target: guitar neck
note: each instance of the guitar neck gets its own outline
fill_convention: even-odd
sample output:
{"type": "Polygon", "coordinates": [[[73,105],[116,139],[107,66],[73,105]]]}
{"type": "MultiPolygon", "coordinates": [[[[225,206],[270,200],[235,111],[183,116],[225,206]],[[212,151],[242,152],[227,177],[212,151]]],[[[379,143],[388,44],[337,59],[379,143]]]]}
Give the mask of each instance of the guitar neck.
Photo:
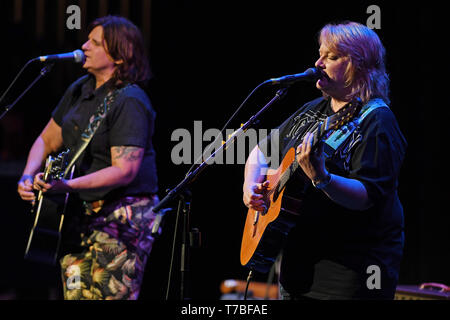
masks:
{"type": "MultiPolygon", "coordinates": [[[[357,98],[357,100],[350,102],[335,114],[328,117],[323,121],[318,121],[316,125],[312,129],[313,138],[312,145],[312,150],[316,150],[315,149],[323,138],[326,135],[332,131],[337,129],[349,121],[358,111],[361,107],[361,102],[357,98]]],[[[279,192],[284,188],[287,182],[294,172],[298,169],[299,165],[298,161],[296,161],[296,157],[294,157],[293,161],[280,177],[278,185],[275,189],[279,192]]],[[[296,145],[295,149],[298,147],[296,145]]]]}
{"type": "MultiPolygon", "coordinates": [[[[277,188],[278,190],[282,190],[291,176],[292,176],[294,172],[298,169],[299,165],[298,160],[297,162],[295,157],[294,160],[290,165],[286,171],[281,175],[279,183],[277,188]]],[[[313,139],[312,148],[314,149],[318,144],[321,140],[326,131],[327,125],[327,120],[319,122],[318,121],[318,125],[314,128],[313,132],[313,139]]]]}

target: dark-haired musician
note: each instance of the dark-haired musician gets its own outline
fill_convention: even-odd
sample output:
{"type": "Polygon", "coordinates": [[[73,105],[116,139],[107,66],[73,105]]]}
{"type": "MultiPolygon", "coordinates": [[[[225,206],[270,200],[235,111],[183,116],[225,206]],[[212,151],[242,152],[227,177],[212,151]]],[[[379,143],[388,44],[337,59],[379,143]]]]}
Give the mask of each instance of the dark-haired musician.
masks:
{"type": "Polygon", "coordinates": [[[23,200],[36,201],[32,189],[55,193],[78,193],[84,204],[85,216],[83,221],[79,252],[71,252],[60,259],[65,299],[138,299],[146,263],[153,241],[149,228],[155,217],[150,208],[157,202],[157,178],[154,149],[152,143],[155,115],[148,97],[140,86],[148,80],[150,75],[148,60],[144,52],[143,40],[139,29],[126,18],[115,16],[106,16],[96,20],[90,25],[88,39],[82,47],[86,58],[83,67],[89,73],[70,85],[53,113],[50,120],[31,148],[23,175],[18,185],[18,191],[23,200]],[[72,179],[64,179],[46,183],[42,180],[41,166],[48,155],[77,145],[83,131],[92,123],[95,110],[103,103],[107,94],[117,89],[121,89],[78,163],[78,175],[72,179]]]}

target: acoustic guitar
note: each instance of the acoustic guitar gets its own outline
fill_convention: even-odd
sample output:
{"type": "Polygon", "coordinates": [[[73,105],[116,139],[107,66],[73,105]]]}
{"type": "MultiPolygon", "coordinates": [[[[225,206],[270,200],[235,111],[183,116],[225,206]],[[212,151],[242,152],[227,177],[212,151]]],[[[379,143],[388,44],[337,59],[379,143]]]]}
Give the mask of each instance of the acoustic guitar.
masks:
{"type": "MultiPolygon", "coordinates": [[[[63,194],[58,194],[44,193],[40,190],[37,194],[36,200],[30,212],[35,215],[33,223],[25,251],[25,259],[47,264],[55,265],[61,242],[64,217],[69,201],[69,193],[63,194]]],[[[49,155],[46,162],[43,179],[47,182],[62,179],[69,163],[69,157],[70,150],[66,150],[55,156],[49,155]]],[[[69,180],[73,177],[75,166],[71,166],[69,174],[69,180]]]]}
{"type": "MultiPolygon", "coordinates": [[[[265,179],[269,181],[269,185],[265,191],[265,197],[267,205],[267,209],[262,212],[251,209],[248,210],[247,217],[245,223],[241,245],[240,260],[242,265],[259,272],[263,273],[267,273],[275,261],[283,246],[288,233],[296,223],[302,203],[301,194],[296,194],[296,199],[284,194],[286,185],[289,179],[299,166],[296,156],[295,149],[291,147],[284,157],[277,170],[269,169],[265,179]]],[[[333,131],[338,129],[350,121],[353,117],[361,108],[360,100],[356,100],[349,103],[336,113],[328,117],[317,125],[314,131],[313,148],[317,147],[318,143],[330,135],[333,131]]],[[[305,183],[304,189],[310,185],[305,183]]]]}

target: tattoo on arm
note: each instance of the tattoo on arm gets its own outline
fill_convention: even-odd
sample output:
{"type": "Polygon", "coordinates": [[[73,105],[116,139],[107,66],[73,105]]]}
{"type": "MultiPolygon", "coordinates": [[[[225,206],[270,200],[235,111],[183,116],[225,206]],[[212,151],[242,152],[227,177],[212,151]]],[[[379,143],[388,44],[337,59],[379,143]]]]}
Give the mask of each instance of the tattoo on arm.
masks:
{"type": "Polygon", "coordinates": [[[114,155],[114,159],[123,159],[127,161],[136,161],[140,159],[142,155],[143,151],[142,148],[130,146],[119,146],[117,147],[112,147],[115,154],[114,155]]]}

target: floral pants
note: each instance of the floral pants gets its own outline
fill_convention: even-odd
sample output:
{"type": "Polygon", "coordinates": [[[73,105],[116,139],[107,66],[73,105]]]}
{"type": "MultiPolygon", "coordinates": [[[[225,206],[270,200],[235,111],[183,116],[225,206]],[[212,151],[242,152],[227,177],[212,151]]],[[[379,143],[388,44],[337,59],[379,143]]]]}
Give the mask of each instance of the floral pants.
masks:
{"type": "Polygon", "coordinates": [[[81,246],[85,250],[80,253],[68,254],[60,259],[64,293],[64,299],[71,300],[136,300],[139,295],[147,259],[150,253],[154,239],[151,234],[155,215],[151,209],[158,201],[157,196],[152,197],[127,197],[105,206],[98,212],[87,207],[86,212],[90,218],[87,234],[82,234],[81,246]]]}

